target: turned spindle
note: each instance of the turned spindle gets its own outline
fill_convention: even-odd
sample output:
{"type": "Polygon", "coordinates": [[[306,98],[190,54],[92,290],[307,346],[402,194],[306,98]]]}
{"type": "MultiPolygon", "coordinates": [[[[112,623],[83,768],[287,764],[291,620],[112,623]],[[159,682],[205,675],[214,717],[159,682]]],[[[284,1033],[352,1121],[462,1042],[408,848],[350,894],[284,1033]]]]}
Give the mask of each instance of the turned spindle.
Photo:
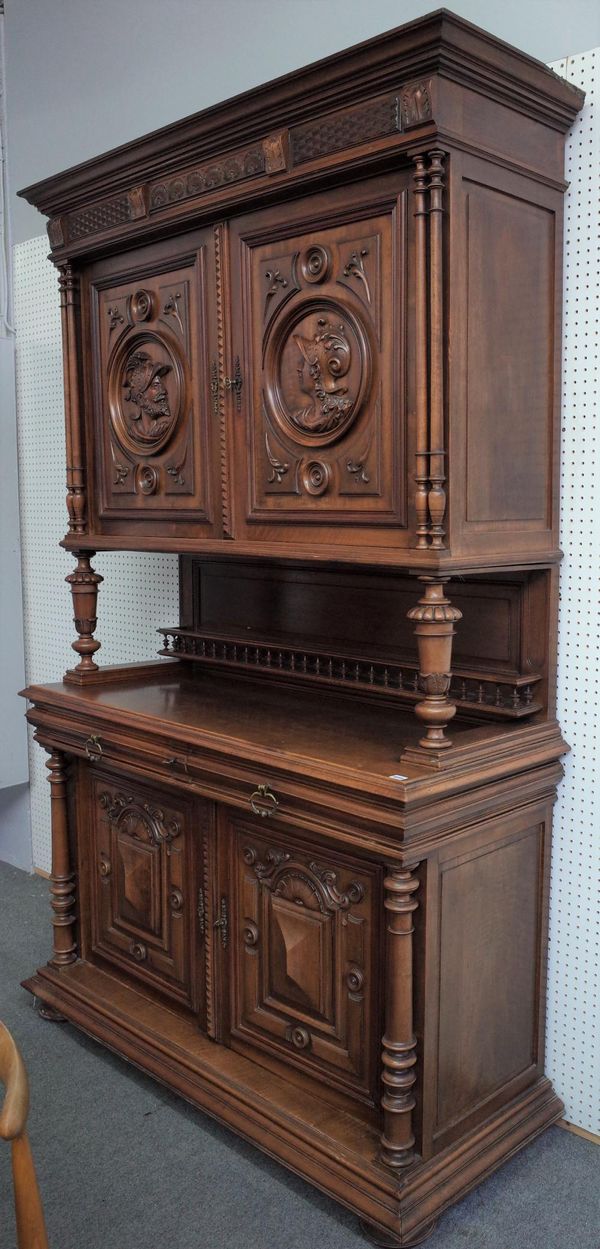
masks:
{"type": "Polygon", "coordinates": [[[65,579],[70,586],[73,600],[74,622],[79,638],[72,643],[72,647],[80,657],[79,663],[65,674],[64,681],[81,685],[97,674],[100,669],[92,657],[102,644],[93,636],[97,623],[96,609],[98,588],[104,579],[92,569],[90,561],[96,553],[92,551],[74,551],[78,567],[65,579]]]}
{"type": "Polygon", "coordinates": [[[445,735],[445,728],[456,712],[456,707],[448,698],[451,680],[452,643],[455,632],[454,624],[462,618],[462,613],[452,605],[445,595],[445,585],[449,577],[423,576],[418,579],[424,584],[424,594],[416,606],[408,612],[408,618],[415,622],[419,659],[419,688],[426,697],[414,707],[416,714],[426,727],[425,736],[418,741],[420,746],[430,751],[448,748],[452,743],[445,735]]]}

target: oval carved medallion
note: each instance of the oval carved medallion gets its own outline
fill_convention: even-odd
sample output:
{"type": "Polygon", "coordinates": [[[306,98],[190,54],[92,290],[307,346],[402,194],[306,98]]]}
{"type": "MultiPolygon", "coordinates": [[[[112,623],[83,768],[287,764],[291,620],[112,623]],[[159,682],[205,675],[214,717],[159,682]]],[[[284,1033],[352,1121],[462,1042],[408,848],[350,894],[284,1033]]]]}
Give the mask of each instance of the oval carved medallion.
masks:
{"type": "Polygon", "coordinates": [[[294,441],[306,445],[320,445],[334,442],[345,434],[356,419],[371,379],[371,355],[367,335],[356,314],[342,304],[324,298],[306,301],[289,311],[272,329],[265,350],[265,401],[279,427],[294,441]]]}
{"type": "Polygon", "coordinates": [[[109,364],[108,377],[108,392],[110,420],[118,441],[124,448],[136,454],[153,455],[161,451],[172,436],[185,403],[185,375],[182,361],[176,348],[161,336],[151,331],[136,334],[120,345],[109,364]]]}

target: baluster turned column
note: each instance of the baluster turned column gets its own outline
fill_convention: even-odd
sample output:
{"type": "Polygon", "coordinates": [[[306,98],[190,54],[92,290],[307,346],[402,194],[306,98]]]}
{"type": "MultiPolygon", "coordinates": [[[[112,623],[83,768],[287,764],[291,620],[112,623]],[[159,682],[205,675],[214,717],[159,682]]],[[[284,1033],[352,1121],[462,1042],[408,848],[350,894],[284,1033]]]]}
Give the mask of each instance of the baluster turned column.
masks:
{"type": "MultiPolygon", "coordinates": [[[[74,962],[78,958],[75,931],[76,918],[75,911],[76,896],[75,887],[75,876],[72,870],[68,831],[67,792],[64,755],[59,750],[49,750],[50,759],[46,762],[51,790],[52,867],[51,875],[50,898],[53,915],[53,952],[48,964],[59,970],[74,962]]],[[[46,1019],[59,1020],[63,1017],[51,1007],[42,1005],[39,1012],[46,1019]]]]}
{"type": "Polygon", "coordinates": [[[82,428],[79,391],[79,332],[78,328],[79,308],[79,276],[69,262],[60,268],[59,275],[63,354],[67,465],[67,506],[69,521],[69,532],[82,533],[86,531],[86,518],[87,508],[82,439],[82,428]]]}
{"type": "Polygon", "coordinates": [[[456,713],[456,707],[448,698],[451,680],[452,641],[455,633],[454,624],[463,617],[461,611],[454,607],[445,595],[445,585],[449,578],[431,575],[418,578],[424,584],[424,593],[416,607],[408,611],[408,618],[415,622],[419,656],[419,686],[426,698],[415,706],[415,713],[426,727],[425,736],[419,740],[419,746],[431,751],[450,747],[452,743],[445,735],[444,729],[456,713]]]}
{"type": "Polygon", "coordinates": [[[414,159],[415,167],[414,179],[415,219],[415,402],[416,424],[415,514],[416,520],[416,548],[424,549],[428,548],[428,485],[428,340],[427,277],[427,176],[425,156],[419,153],[414,159]]]}
{"type": "Polygon", "coordinates": [[[90,561],[96,552],[80,551],[73,551],[78,563],[76,569],[64,579],[70,586],[73,600],[74,622],[79,638],[72,643],[72,647],[80,657],[80,661],[74,668],[67,671],[63,679],[68,683],[83,684],[100,671],[92,657],[102,644],[92,636],[97,625],[96,609],[98,589],[104,578],[94,571],[90,561]]]}
{"type": "Polygon", "coordinates": [[[385,998],[386,1002],[385,1033],[382,1041],[383,1087],[382,1103],[384,1122],[381,1144],[382,1160],[392,1168],[405,1168],[414,1160],[414,1136],[412,1128],[412,1111],[415,1105],[413,1090],[416,1080],[416,1041],[413,1031],[413,931],[412,914],[419,905],[414,895],[420,883],[411,871],[391,867],[384,883],[384,906],[387,920],[386,933],[385,998]]]}
{"type": "Polygon", "coordinates": [[[429,472],[430,486],[428,500],[430,523],[431,547],[435,549],[444,549],[444,520],[446,508],[445,473],[443,330],[443,219],[444,155],[442,151],[435,150],[430,153],[429,186],[429,354],[430,420],[429,443],[429,472]]]}

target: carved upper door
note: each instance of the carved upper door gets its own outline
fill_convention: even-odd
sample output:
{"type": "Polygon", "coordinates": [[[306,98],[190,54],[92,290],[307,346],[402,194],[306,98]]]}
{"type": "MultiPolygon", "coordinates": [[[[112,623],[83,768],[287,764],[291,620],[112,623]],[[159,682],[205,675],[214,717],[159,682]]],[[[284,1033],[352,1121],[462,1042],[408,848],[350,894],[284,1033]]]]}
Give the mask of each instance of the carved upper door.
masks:
{"type": "Polygon", "coordinates": [[[402,174],[392,179],[376,181],[365,190],[347,189],[304,200],[285,211],[270,209],[234,224],[232,232],[233,307],[233,358],[243,381],[237,402],[236,474],[237,534],[256,539],[308,536],[329,542],[390,541],[381,531],[394,527],[394,544],[406,526],[405,283],[407,218],[402,174]]]}
{"type": "Polygon", "coordinates": [[[175,252],[165,244],[100,263],[89,270],[90,362],[89,390],[94,414],[89,443],[94,457],[89,469],[96,485],[90,496],[97,512],[96,527],[101,533],[179,533],[186,536],[219,536],[218,499],[214,461],[217,440],[214,426],[213,361],[214,276],[212,268],[212,234],[207,231],[177,241],[175,252]]]}
{"type": "Polygon", "coordinates": [[[232,960],[231,1043],[248,1043],[364,1100],[373,1100],[378,1046],[376,945],[379,881],[378,869],[361,861],[354,862],[330,850],[310,848],[301,838],[270,829],[270,836],[250,822],[233,820],[230,826],[232,887],[231,956],[232,960]]]}
{"type": "Polygon", "coordinates": [[[182,796],[153,788],[136,779],[118,777],[94,771],[90,785],[90,813],[93,832],[91,856],[92,950],[142,980],[204,1013],[202,960],[198,956],[198,945],[203,935],[198,930],[197,901],[200,894],[199,866],[203,860],[204,842],[208,834],[208,804],[193,803],[182,796]]]}

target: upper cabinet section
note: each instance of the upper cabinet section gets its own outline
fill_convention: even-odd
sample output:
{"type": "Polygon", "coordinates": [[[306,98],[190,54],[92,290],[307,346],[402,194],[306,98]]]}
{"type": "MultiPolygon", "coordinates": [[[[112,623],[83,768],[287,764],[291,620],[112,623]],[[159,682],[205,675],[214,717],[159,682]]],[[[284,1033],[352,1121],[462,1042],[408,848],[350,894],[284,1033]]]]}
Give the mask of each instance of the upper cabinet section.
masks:
{"type": "Polygon", "coordinates": [[[49,237],[62,291],[67,421],[68,547],[221,551],[295,558],[321,558],[439,571],[524,567],[556,559],[564,136],[582,103],[582,94],[539,63],[443,10],[30,187],[25,196],[49,216],[49,237]]]}

